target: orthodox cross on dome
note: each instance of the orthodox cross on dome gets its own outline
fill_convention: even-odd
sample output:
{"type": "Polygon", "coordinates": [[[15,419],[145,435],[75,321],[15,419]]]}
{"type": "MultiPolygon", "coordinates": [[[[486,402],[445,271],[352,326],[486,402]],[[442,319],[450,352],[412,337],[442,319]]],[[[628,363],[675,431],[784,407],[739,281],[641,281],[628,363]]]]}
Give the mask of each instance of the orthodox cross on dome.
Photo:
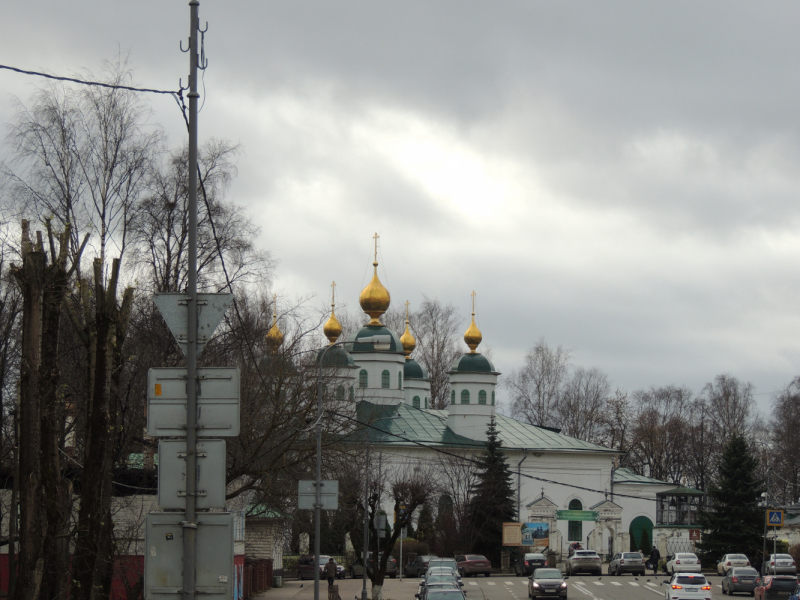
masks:
{"type": "Polygon", "coordinates": [[[336,284],[334,280],[331,285],[332,291],[332,304],[331,302],[332,309],[335,305],[335,290],[336,284]]]}
{"type": "Polygon", "coordinates": [[[406,323],[408,323],[409,319],[409,311],[410,301],[407,300],[405,304],[406,308],[406,323]]]}
{"type": "Polygon", "coordinates": [[[474,317],[475,311],[475,300],[476,292],[473,290],[471,294],[472,300],[472,314],[474,317]]]}
{"type": "Polygon", "coordinates": [[[374,262],[377,266],[377,249],[379,236],[376,231],[373,237],[374,241],[374,262]]]}

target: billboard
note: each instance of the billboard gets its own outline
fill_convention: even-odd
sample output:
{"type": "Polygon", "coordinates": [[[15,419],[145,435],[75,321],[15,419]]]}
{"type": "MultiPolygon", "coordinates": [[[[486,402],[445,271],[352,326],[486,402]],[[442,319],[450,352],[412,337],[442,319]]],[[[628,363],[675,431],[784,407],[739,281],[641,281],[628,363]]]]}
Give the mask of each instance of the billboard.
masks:
{"type": "Polygon", "coordinates": [[[539,548],[545,548],[549,546],[549,524],[542,522],[536,522],[532,523],[503,523],[503,546],[531,546],[539,548]]]}

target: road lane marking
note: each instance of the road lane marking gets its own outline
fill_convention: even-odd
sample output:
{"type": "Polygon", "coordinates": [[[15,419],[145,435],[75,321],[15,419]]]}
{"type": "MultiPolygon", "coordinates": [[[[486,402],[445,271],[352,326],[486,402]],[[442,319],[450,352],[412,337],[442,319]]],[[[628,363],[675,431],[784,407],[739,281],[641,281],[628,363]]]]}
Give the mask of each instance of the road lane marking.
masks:
{"type": "Polygon", "coordinates": [[[611,584],[616,586],[620,586],[622,585],[621,583],[616,581],[612,581],[611,584]]]}
{"type": "Polygon", "coordinates": [[[492,586],[497,585],[493,582],[487,582],[488,585],[492,586]]]}
{"type": "Polygon", "coordinates": [[[639,587],[639,584],[636,582],[632,581],[627,583],[630,585],[637,587],[639,587]]]}
{"type": "Polygon", "coordinates": [[[476,586],[478,585],[477,582],[471,581],[469,582],[467,582],[471,585],[476,586]]]}
{"type": "Polygon", "coordinates": [[[603,586],[604,584],[604,583],[597,581],[596,581],[592,583],[596,584],[594,585],[603,586]]]}
{"type": "Polygon", "coordinates": [[[515,583],[512,581],[505,581],[504,583],[507,585],[512,585],[515,583]]]}

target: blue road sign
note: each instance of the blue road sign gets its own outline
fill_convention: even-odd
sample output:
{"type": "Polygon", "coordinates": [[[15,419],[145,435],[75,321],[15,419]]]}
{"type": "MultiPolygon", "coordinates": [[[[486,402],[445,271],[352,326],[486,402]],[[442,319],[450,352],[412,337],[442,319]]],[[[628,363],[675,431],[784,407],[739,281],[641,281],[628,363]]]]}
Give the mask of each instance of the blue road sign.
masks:
{"type": "Polygon", "coordinates": [[[778,527],[783,527],[783,522],[784,514],[783,510],[767,510],[767,521],[769,526],[778,527]]]}

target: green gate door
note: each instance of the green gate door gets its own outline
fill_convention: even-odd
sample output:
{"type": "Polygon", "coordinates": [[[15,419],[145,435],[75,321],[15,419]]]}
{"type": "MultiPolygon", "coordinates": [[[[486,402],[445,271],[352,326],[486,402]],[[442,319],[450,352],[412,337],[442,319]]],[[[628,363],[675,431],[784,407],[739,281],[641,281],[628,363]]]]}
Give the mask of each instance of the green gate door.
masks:
{"type": "Polygon", "coordinates": [[[648,518],[643,516],[639,516],[632,521],[629,529],[630,541],[630,551],[638,551],[641,549],[647,556],[652,548],[653,538],[653,522],[648,518]]]}

